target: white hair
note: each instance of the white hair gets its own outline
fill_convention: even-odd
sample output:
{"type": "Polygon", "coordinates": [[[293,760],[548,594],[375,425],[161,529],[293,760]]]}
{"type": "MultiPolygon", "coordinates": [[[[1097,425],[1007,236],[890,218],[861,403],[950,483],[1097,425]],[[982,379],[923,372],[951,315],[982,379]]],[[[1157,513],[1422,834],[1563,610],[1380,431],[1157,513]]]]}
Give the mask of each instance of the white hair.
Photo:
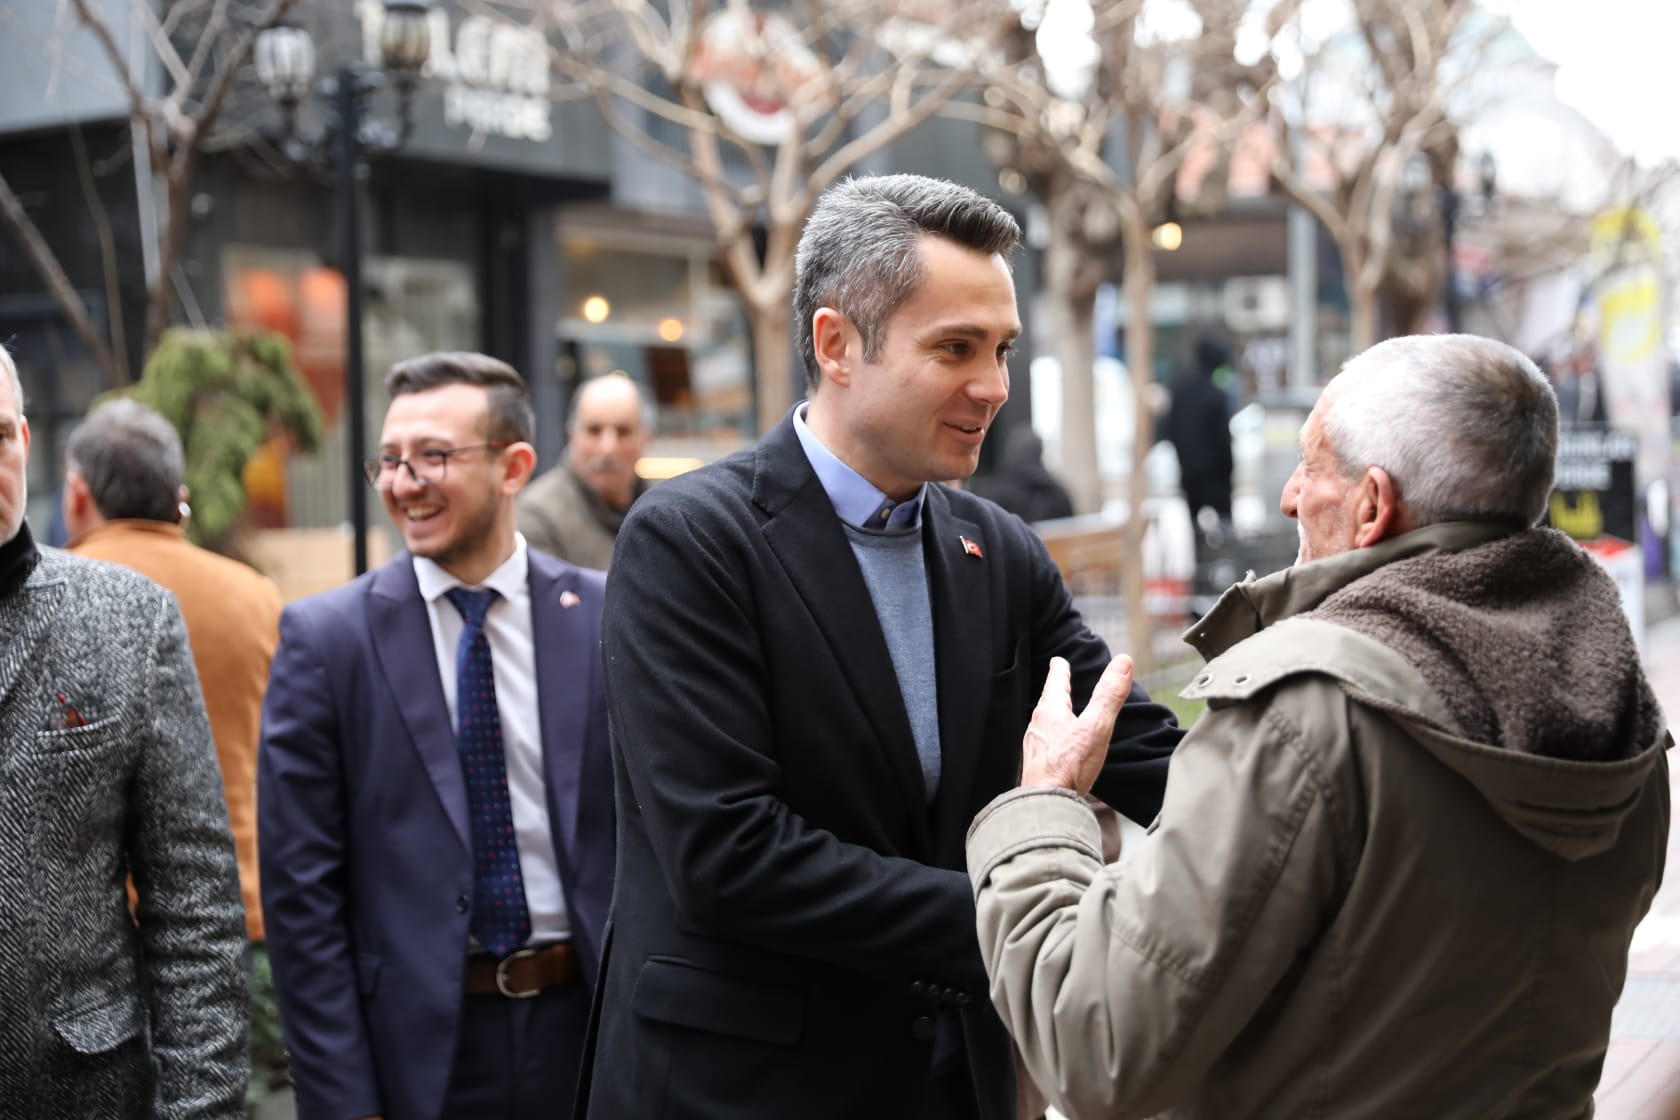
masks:
{"type": "Polygon", "coordinates": [[[1558,437],[1558,413],[1554,391],[1535,363],[1515,348],[1491,339],[1459,334],[1406,336],[1385,341],[1350,360],[1333,383],[1336,389],[1322,421],[1331,448],[1350,479],[1375,466],[1386,470],[1418,525],[1456,519],[1505,520],[1532,526],[1543,516],[1553,481],[1558,437]]]}
{"type": "Polygon", "coordinates": [[[20,376],[13,358],[9,350],[4,343],[0,341],[0,368],[9,379],[17,410],[21,418],[25,405],[25,400],[20,376]]]}

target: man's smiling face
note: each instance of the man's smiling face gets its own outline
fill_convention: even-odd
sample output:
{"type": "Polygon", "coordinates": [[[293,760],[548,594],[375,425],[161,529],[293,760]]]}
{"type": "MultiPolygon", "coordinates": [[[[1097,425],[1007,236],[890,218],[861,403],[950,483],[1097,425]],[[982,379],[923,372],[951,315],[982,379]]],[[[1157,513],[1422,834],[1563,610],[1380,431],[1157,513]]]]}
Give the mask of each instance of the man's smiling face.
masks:
{"type": "Polygon", "coordinates": [[[1009,395],[1008,359],[1021,330],[1012,278],[1002,257],[969,249],[928,234],[920,242],[924,272],[920,287],[886,320],[876,358],[865,357],[860,334],[845,323],[844,385],[822,387],[813,406],[834,407],[839,431],[832,451],[888,496],[903,501],[925,482],[966,478],[976,470],[985,433],[1009,395]]]}

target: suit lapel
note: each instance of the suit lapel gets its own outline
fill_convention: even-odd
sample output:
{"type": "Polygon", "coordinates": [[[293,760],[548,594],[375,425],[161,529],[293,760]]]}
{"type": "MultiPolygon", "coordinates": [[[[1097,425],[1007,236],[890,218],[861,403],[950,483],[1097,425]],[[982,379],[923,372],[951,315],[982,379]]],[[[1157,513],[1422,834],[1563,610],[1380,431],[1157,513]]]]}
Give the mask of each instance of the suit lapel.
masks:
{"type": "Polygon", "coordinates": [[[57,571],[49,567],[50,561],[44,556],[32,574],[15,592],[0,599],[0,710],[8,714],[7,726],[44,727],[44,719],[35,715],[35,707],[45,711],[47,696],[33,698],[37,703],[31,706],[29,697],[19,697],[14,704],[11,694],[27,666],[34,664],[33,652],[53,624],[61,600],[65,592],[65,584],[57,571]],[[23,723],[9,717],[14,710],[22,714],[23,723]]]}
{"type": "Polygon", "coordinates": [[[884,635],[858,562],[827,494],[811,468],[789,418],[760,443],[755,471],[755,499],[771,516],[763,528],[765,538],[828,643],[858,705],[875,731],[875,742],[906,801],[917,841],[925,850],[928,838],[925,789],[912,731],[884,635]]]}
{"type": "Polygon", "coordinates": [[[581,604],[567,609],[560,600],[566,592],[578,593],[576,569],[561,568],[532,550],[528,578],[531,593],[532,629],[544,771],[548,790],[552,833],[557,839],[557,856],[565,863],[566,853],[575,849],[584,741],[594,680],[601,671],[598,632],[591,625],[593,614],[581,604]]]}
{"type": "Polygon", "coordinates": [[[368,595],[372,645],[389,690],[415,748],[463,845],[471,851],[468,808],[456,738],[442,690],[428,608],[420,593],[411,558],[405,552],[377,572],[368,595]]]}
{"type": "Polygon", "coordinates": [[[991,675],[991,597],[987,566],[1003,558],[986,559],[992,548],[977,524],[957,518],[951,512],[945,492],[932,485],[924,511],[924,543],[932,606],[942,761],[940,789],[935,808],[936,857],[947,857],[944,847],[954,841],[959,847],[968,825],[967,812],[982,738],[987,688],[991,675]]]}

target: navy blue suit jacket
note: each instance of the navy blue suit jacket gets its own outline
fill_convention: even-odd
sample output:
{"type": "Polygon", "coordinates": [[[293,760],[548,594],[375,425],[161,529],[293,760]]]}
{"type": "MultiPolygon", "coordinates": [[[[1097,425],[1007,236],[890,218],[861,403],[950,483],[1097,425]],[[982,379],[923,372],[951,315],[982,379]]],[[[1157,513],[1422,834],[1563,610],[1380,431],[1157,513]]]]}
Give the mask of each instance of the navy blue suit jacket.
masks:
{"type": "MultiPolygon", "coordinates": [[[[409,557],[407,553],[342,587],[288,606],[264,704],[258,787],[261,887],[270,955],[302,1119],[382,1114],[387,1120],[432,1120],[441,1108],[456,1046],[473,883],[466,794],[454,734],[441,686],[428,614],[409,557]]],[[[599,639],[605,577],[531,550],[529,560],[536,675],[549,812],[566,903],[586,982],[594,983],[611,886],[615,827],[599,639]]]]}

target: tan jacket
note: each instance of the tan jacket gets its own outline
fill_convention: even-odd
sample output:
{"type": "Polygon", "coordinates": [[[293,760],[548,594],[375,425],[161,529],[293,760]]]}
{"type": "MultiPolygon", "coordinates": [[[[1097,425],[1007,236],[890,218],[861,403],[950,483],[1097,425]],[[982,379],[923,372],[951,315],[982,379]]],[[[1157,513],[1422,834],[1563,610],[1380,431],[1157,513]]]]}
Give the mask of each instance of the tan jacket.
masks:
{"type": "Polygon", "coordinates": [[[1174,757],[1163,812],[1132,862],[1104,868],[1090,810],[1069,792],[1014,790],[984,809],[970,832],[968,854],[992,995],[1037,1082],[1069,1117],[1558,1117],[1589,1117],[1634,929],[1661,880],[1668,827],[1667,736],[1608,577],[1560,534],[1459,523],[1437,526],[1233,588],[1189,638],[1214,657],[1185,693],[1209,705],[1174,757]],[[1483,742],[1465,736],[1465,722],[1494,728],[1483,742]]]}
{"type": "MultiPolygon", "coordinates": [[[[518,499],[518,528],[525,536],[529,546],[549,553],[580,567],[606,570],[610,564],[618,532],[628,509],[613,509],[566,465],[560,464],[529,483],[518,499]]],[[[637,479],[632,502],[648,488],[645,480],[637,479]]]]}
{"type": "Polygon", "coordinates": [[[156,521],[125,519],[107,522],[70,542],[68,551],[132,568],[174,594],[184,619],[218,757],[237,854],[248,936],[253,942],[265,939],[259,892],[255,803],[255,773],[261,706],[277,641],[282,600],[273,582],[247,566],[191,544],[179,526],[156,521]]]}

